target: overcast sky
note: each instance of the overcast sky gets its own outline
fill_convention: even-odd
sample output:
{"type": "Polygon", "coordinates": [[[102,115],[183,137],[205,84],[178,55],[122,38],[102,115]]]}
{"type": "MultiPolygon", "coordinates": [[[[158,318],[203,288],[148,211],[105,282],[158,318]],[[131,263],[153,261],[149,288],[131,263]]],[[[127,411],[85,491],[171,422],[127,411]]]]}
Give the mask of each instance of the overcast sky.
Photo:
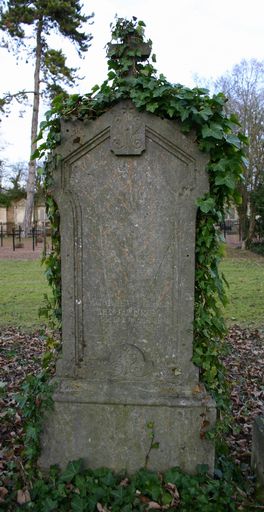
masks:
{"type": "MultiPolygon", "coordinates": [[[[83,0],[84,9],[87,14],[95,12],[94,23],[88,29],[93,35],[92,46],[88,51],[84,60],[80,61],[81,69],[80,74],[85,77],[80,86],[71,92],[87,93],[95,83],[101,83],[106,77],[107,70],[104,45],[110,40],[110,23],[114,21],[115,16],[131,18],[135,16],[147,23],[146,36],[153,41],[153,51],[157,57],[157,70],[166,76],[169,81],[194,87],[193,75],[197,74],[207,79],[218,77],[243,59],[255,58],[262,61],[264,57],[264,0],[258,0],[132,0],[83,0]]],[[[0,137],[1,159],[5,158],[12,162],[28,160],[30,148],[30,128],[31,116],[29,112],[20,117],[17,107],[8,119],[3,119],[0,125],[0,137]]],[[[0,84],[0,93],[22,89],[32,90],[33,68],[31,63],[26,64],[20,59],[16,64],[16,59],[4,50],[0,50],[1,68],[4,72],[0,84]]],[[[69,64],[76,66],[78,62],[70,45],[61,39],[53,38],[53,44],[56,49],[62,48],[69,56],[69,64]]]]}

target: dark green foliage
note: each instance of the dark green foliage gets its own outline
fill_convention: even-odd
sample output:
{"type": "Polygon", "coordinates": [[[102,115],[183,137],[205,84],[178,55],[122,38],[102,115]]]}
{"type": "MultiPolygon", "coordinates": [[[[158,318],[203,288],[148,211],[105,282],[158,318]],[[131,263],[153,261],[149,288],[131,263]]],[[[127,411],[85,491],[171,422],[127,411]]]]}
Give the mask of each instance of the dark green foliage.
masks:
{"type": "Polygon", "coordinates": [[[255,241],[257,242],[252,242],[249,247],[251,251],[264,256],[264,242],[262,241],[255,241]]]}
{"type": "MultiPolygon", "coordinates": [[[[50,48],[48,44],[47,36],[52,32],[59,33],[70,40],[76,47],[79,56],[88,49],[92,36],[82,30],[82,25],[92,19],[93,15],[85,16],[81,11],[82,7],[79,0],[35,0],[31,2],[24,0],[8,0],[0,11],[0,30],[9,37],[5,37],[5,47],[17,54],[17,48],[27,48],[27,59],[30,55],[35,61],[40,57],[40,63],[42,93],[47,97],[53,98],[57,94],[63,91],[62,86],[74,84],[79,78],[76,73],[77,69],[66,66],[66,58],[62,51],[50,48]],[[29,26],[37,42],[30,48],[29,43],[28,30],[29,26]]],[[[27,100],[29,94],[25,91],[20,91],[16,94],[6,94],[0,101],[0,111],[6,112],[9,104],[14,98],[21,102],[27,100]]]]}
{"type": "Polygon", "coordinates": [[[18,163],[14,165],[12,170],[11,168],[11,172],[13,172],[13,175],[9,175],[8,177],[11,184],[8,188],[0,188],[0,206],[8,207],[11,205],[12,201],[19,200],[26,197],[26,192],[24,187],[21,183],[21,179],[23,174],[24,168],[24,163],[18,163]]]}
{"type": "MultiPolygon", "coordinates": [[[[28,377],[22,385],[20,395],[15,398],[20,407],[19,414],[23,417],[24,423],[22,442],[24,446],[22,463],[17,468],[15,462],[8,463],[3,479],[0,483],[8,492],[0,507],[0,511],[15,512],[22,510],[32,510],[36,512],[47,512],[51,511],[62,512],[78,511],[89,512],[125,512],[141,512],[154,509],[184,512],[196,511],[194,512],[233,512],[237,510],[250,510],[251,497],[253,489],[252,482],[243,480],[243,476],[237,465],[222,455],[217,462],[214,477],[208,475],[206,465],[198,466],[196,476],[187,475],[177,467],[169,469],[164,474],[150,471],[146,468],[140,469],[136,474],[127,476],[124,472],[117,474],[106,468],[100,468],[95,470],[85,469],[82,460],[71,461],[62,473],[57,466],[50,467],[48,474],[43,475],[36,465],[40,450],[40,439],[43,417],[52,406],[52,395],[54,388],[48,382],[48,373],[43,371],[38,375],[28,377]],[[26,492],[29,501],[23,505],[17,505],[17,490],[26,492]]],[[[146,426],[150,436],[150,449],[159,448],[154,441],[154,422],[149,422],[146,426]]]]}
{"type": "MultiPolygon", "coordinates": [[[[116,474],[105,468],[94,470],[84,469],[81,459],[69,463],[66,469],[62,472],[55,466],[51,467],[47,478],[40,474],[33,482],[30,492],[31,501],[22,507],[8,508],[8,501],[4,510],[33,510],[37,512],[62,512],[66,511],[87,512],[107,511],[116,512],[140,512],[157,509],[170,511],[189,512],[193,510],[197,512],[235,512],[242,500],[237,489],[238,483],[241,484],[234,466],[230,463],[226,464],[225,470],[217,470],[217,477],[214,479],[208,475],[206,467],[200,467],[196,476],[187,475],[178,468],[172,468],[164,474],[152,472],[143,468],[130,478],[123,474],[116,474]]],[[[240,510],[247,510],[241,507],[240,510]]]]}
{"type": "Polygon", "coordinates": [[[27,377],[21,387],[21,393],[16,398],[17,401],[22,411],[25,421],[25,435],[24,439],[25,451],[25,458],[29,467],[36,462],[40,452],[40,434],[42,429],[43,415],[51,408],[53,403],[52,398],[52,392],[54,387],[48,384],[49,374],[44,371],[36,376],[31,375],[27,377]]]}
{"type": "Polygon", "coordinates": [[[47,256],[43,256],[43,264],[44,262],[46,267],[45,274],[52,291],[52,296],[48,297],[46,294],[44,298],[45,302],[45,306],[40,309],[40,315],[47,317],[54,328],[60,328],[61,324],[61,276],[60,253],[60,247],[59,224],[60,220],[59,211],[55,202],[52,197],[48,196],[47,195],[46,202],[47,215],[51,225],[52,248],[50,252],[47,256]]]}
{"type": "Polygon", "coordinates": [[[0,206],[7,207],[9,207],[13,199],[14,198],[10,196],[9,191],[5,192],[0,192],[0,206]]]}
{"type": "MultiPolygon", "coordinates": [[[[200,88],[190,89],[178,84],[172,86],[163,75],[156,76],[155,70],[150,63],[143,65],[138,57],[138,49],[128,44],[128,36],[134,35],[140,45],[144,40],[144,22],[130,21],[118,19],[112,31],[113,40],[121,44],[119,59],[111,58],[111,44],[110,47],[108,79],[100,86],[95,86],[91,93],[81,96],[76,94],[68,97],[58,96],[53,102],[52,109],[46,113],[46,120],[41,124],[40,139],[47,132],[46,140],[40,145],[35,156],[43,156],[47,151],[59,146],[60,140],[60,119],[94,119],[102,114],[121,99],[130,98],[138,110],[151,112],[160,117],[179,120],[183,132],[195,131],[197,143],[201,151],[205,152],[209,158],[208,171],[210,183],[210,192],[198,201],[196,250],[196,284],[195,289],[194,352],[193,361],[201,370],[201,379],[212,394],[220,407],[227,406],[224,372],[219,360],[225,328],[219,304],[219,299],[223,305],[226,301],[223,278],[217,267],[221,256],[219,231],[216,226],[223,220],[224,207],[232,201],[238,201],[237,186],[241,179],[243,171],[243,152],[240,145],[246,142],[245,137],[237,130],[238,122],[235,116],[228,117],[224,114],[225,96],[220,93],[210,98],[207,90],[200,88]]],[[[45,177],[47,184],[52,180],[52,166],[56,165],[56,159],[46,166],[45,177]]],[[[52,256],[59,259],[59,251],[52,256]]]]}
{"type": "MultiPolygon", "coordinates": [[[[78,79],[75,68],[67,67],[66,58],[62,51],[48,47],[50,33],[57,33],[65,37],[75,45],[79,56],[88,49],[91,35],[82,31],[82,24],[88,21],[93,16],[86,16],[81,13],[82,6],[78,0],[36,0],[32,1],[22,0],[8,0],[0,11],[0,30],[4,32],[3,42],[6,48],[16,53],[22,47],[26,53],[26,59],[31,57],[34,62],[34,77],[31,134],[30,156],[36,152],[40,101],[41,97],[45,96],[51,99],[58,93],[68,94],[62,89],[66,85],[74,85],[78,79]],[[33,38],[33,44],[28,43],[33,38]]],[[[27,195],[23,226],[25,237],[30,231],[36,179],[36,162],[31,159],[28,166],[27,195]]],[[[5,110],[5,106],[9,104],[14,97],[22,100],[28,96],[24,90],[16,95],[6,95],[0,101],[0,112],[5,110]]]]}
{"type": "Polygon", "coordinates": [[[29,2],[26,0],[8,0],[6,6],[1,13],[0,29],[7,31],[13,38],[16,38],[18,43],[23,44],[23,40],[25,36],[25,30],[26,26],[42,23],[43,32],[47,34],[54,29],[59,30],[61,34],[71,39],[78,47],[80,51],[86,51],[88,47],[91,36],[80,31],[80,25],[88,21],[92,16],[86,16],[81,14],[81,6],[79,0],[36,0],[29,2]]]}
{"type": "Polygon", "coordinates": [[[261,182],[251,194],[251,201],[253,205],[254,203],[255,219],[256,223],[255,230],[256,235],[259,239],[263,239],[264,237],[264,183],[261,182]]]}

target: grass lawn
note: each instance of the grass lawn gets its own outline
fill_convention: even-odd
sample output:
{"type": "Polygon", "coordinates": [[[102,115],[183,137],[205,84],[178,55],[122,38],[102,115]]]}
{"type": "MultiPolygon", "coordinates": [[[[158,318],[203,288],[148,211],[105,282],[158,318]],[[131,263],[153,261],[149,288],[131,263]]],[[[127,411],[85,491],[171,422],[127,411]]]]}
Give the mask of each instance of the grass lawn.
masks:
{"type": "Polygon", "coordinates": [[[226,255],[221,264],[221,268],[229,284],[229,288],[227,292],[229,303],[225,309],[225,315],[228,325],[235,324],[246,327],[251,327],[264,328],[264,257],[256,255],[248,251],[242,251],[238,249],[233,249],[228,247],[226,255]]]}
{"type": "Polygon", "coordinates": [[[44,266],[41,265],[40,260],[1,260],[0,261],[0,328],[10,326],[24,330],[31,331],[38,328],[45,323],[44,319],[39,319],[38,312],[40,306],[43,305],[43,295],[49,291],[48,285],[44,273],[44,266]]]}
{"type": "MultiPolygon", "coordinates": [[[[38,310],[43,302],[43,295],[49,291],[44,273],[44,269],[39,260],[0,260],[0,327],[10,326],[24,330],[35,330],[45,323],[43,319],[39,319],[38,310]]],[[[229,325],[236,324],[242,326],[264,328],[264,257],[245,251],[228,248],[226,255],[222,262],[221,267],[229,284],[228,294],[229,303],[225,311],[225,316],[229,325]]]]}
{"type": "MultiPolygon", "coordinates": [[[[18,511],[26,499],[31,510],[85,510],[88,495],[98,510],[109,510],[108,504],[116,510],[125,510],[126,505],[135,506],[135,510],[148,510],[152,499],[156,506],[165,495],[170,504],[177,502],[180,495],[180,507],[176,504],[172,509],[210,511],[252,510],[263,508],[257,505],[251,476],[249,477],[250,443],[251,433],[249,423],[259,410],[262,380],[261,365],[263,350],[260,345],[260,337],[254,333],[248,338],[248,330],[236,327],[230,339],[232,349],[225,360],[229,382],[233,383],[232,394],[232,414],[240,420],[237,430],[231,430],[228,440],[231,451],[232,459],[221,458],[224,465],[216,466],[221,479],[210,479],[206,476],[192,477],[171,469],[162,481],[159,475],[140,471],[131,481],[111,474],[109,470],[81,473],[77,462],[69,464],[65,474],[59,477],[53,472],[49,480],[32,480],[24,459],[25,450],[35,445],[33,440],[39,435],[39,415],[43,413],[42,401],[47,395],[46,382],[36,379],[32,387],[25,387],[22,391],[27,398],[27,413],[31,410],[32,419],[25,416],[14,399],[14,394],[21,391],[21,382],[28,373],[38,374],[41,366],[41,359],[45,344],[43,336],[15,333],[11,336],[3,336],[0,347],[3,364],[2,381],[7,394],[2,400],[6,411],[2,414],[4,445],[0,493],[4,508],[0,510],[18,511]],[[239,473],[238,460],[244,466],[243,481],[239,473]],[[28,437],[23,437],[23,427],[28,437]],[[99,495],[104,507],[98,502],[99,495]]],[[[9,326],[32,332],[41,326],[38,311],[48,287],[40,260],[0,260],[0,327],[9,326]]],[[[230,284],[229,293],[230,303],[226,311],[226,317],[229,322],[247,326],[264,327],[263,315],[264,293],[263,275],[264,271],[264,258],[246,252],[227,249],[227,254],[221,265],[230,284]]]]}

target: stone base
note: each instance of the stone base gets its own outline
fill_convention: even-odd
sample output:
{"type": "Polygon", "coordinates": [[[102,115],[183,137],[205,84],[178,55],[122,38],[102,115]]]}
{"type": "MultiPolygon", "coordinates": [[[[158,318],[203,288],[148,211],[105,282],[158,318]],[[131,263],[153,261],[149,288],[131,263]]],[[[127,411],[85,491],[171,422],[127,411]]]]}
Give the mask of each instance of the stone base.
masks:
{"type": "Polygon", "coordinates": [[[259,487],[261,487],[264,491],[264,417],[260,416],[255,419],[253,426],[252,450],[252,457],[251,462],[252,468],[256,474],[259,487]]]}
{"type": "Polygon", "coordinates": [[[207,464],[211,473],[214,467],[214,444],[203,438],[204,426],[212,427],[215,421],[215,407],[213,401],[183,396],[174,400],[173,406],[163,405],[148,405],[89,403],[76,403],[55,400],[54,409],[48,416],[42,438],[42,454],[39,460],[40,467],[45,470],[52,464],[57,464],[63,469],[69,461],[82,458],[86,466],[90,468],[107,467],[116,471],[124,469],[129,473],[133,473],[145,465],[151,442],[150,435],[151,431],[147,426],[151,421],[154,426],[155,442],[159,443],[159,448],[150,450],[148,469],[163,471],[171,467],[179,466],[183,470],[189,473],[195,473],[197,464],[207,464]]]}

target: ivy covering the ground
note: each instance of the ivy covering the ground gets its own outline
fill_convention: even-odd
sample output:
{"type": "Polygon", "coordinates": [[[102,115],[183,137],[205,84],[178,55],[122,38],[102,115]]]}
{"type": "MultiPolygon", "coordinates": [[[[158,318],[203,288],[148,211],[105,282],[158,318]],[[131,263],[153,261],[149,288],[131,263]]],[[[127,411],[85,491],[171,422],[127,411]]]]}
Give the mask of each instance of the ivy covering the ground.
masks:
{"type": "MultiPolygon", "coordinates": [[[[152,63],[138,63],[141,53],[138,45],[131,48],[130,39],[132,35],[137,43],[144,43],[144,23],[133,18],[132,20],[118,19],[112,29],[112,42],[119,43],[118,58],[110,43],[108,47],[108,77],[101,86],[95,85],[90,92],[82,96],[76,94],[68,96],[62,95],[55,98],[51,108],[46,114],[46,120],[41,123],[39,139],[44,139],[33,157],[42,157],[57,148],[55,155],[49,159],[44,172],[44,179],[47,193],[52,182],[52,173],[59,160],[60,128],[60,120],[94,120],[122,99],[131,99],[137,110],[150,112],[162,118],[179,121],[182,132],[188,134],[192,129],[196,134],[196,142],[200,150],[208,155],[209,161],[207,168],[211,190],[197,201],[195,298],[194,339],[193,362],[200,368],[201,380],[207,389],[215,399],[219,409],[228,407],[227,393],[223,368],[220,362],[220,356],[223,346],[222,340],[226,331],[221,308],[226,302],[224,277],[219,270],[219,262],[221,258],[221,240],[217,225],[224,220],[224,210],[227,205],[239,201],[237,186],[242,178],[245,159],[241,145],[247,143],[244,135],[238,132],[238,119],[233,115],[226,117],[223,106],[227,100],[221,92],[211,97],[206,89],[198,88],[191,89],[179,84],[170,84],[163,75],[158,75],[152,63]]],[[[59,232],[59,214],[53,199],[48,195],[47,202],[48,213],[53,229],[53,251],[46,261],[48,278],[54,292],[54,299],[51,310],[55,309],[58,317],[60,313],[60,255],[59,232]]],[[[153,55],[152,62],[156,60],[153,55]]]]}
{"type": "Polygon", "coordinates": [[[201,466],[196,476],[185,475],[179,468],[170,469],[162,475],[143,468],[130,478],[125,473],[117,474],[106,468],[102,468],[95,470],[84,469],[82,461],[78,460],[69,463],[64,472],[60,472],[54,465],[50,470],[48,478],[38,478],[33,484],[29,494],[22,491],[19,495],[21,504],[14,508],[14,501],[10,495],[11,509],[7,501],[3,510],[10,512],[22,510],[33,510],[37,512],[49,512],[53,511],[62,512],[139,512],[154,510],[189,512],[195,506],[195,512],[236,512],[235,486],[229,478],[231,473],[214,480],[206,474],[206,467],[201,466]]]}
{"type": "MultiPolygon", "coordinates": [[[[1,422],[1,432],[3,443],[2,457],[0,463],[0,511],[12,512],[31,509],[35,512],[67,511],[92,512],[165,510],[213,512],[232,512],[236,510],[255,510],[262,507],[256,503],[264,499],[260,489],[254,497],[254,478],[249,470],[250,440],[249,424],[260,410],[263,358],[263,333],[241,329],[236,326],[230,330],[227,342],[234,348],[225,360],[227,375],[232,387],[232,412],[236,420],[236,427],[229,434],[227,440],[231,456],[222,455],[217,458],[213,477],[208,475],[206,466],[200,465],[195,476],[186,474],[178,468],[171,468],[162,474],[148,471],[148,459],[150,451],[145,454],[145,467],[133,475],[128,475],[123,472],[116,474],[108,469],[85,469],[82,461],[71,461],[63,472],[52,465],[48,474],[41,474],[36,463],[40,453],[39,437],[42,429],[43,413],[47,414],[52,404],[53,385],[48,384],[48,374],[53,372],[55,358],[49,359],[45,350],[48,341],[49,350],[55,352],[57,341],[51,337],[47,340],[43,332],[38,332],[33,335],[22,333],[12,328],[2,332],[0,339],[0,352],[3,363],[3,380],[0,384],[1,422]]],[[[154,449],[156,444],[154,437],[155,423],[147,424],[150,449],[154,449]]]]}

